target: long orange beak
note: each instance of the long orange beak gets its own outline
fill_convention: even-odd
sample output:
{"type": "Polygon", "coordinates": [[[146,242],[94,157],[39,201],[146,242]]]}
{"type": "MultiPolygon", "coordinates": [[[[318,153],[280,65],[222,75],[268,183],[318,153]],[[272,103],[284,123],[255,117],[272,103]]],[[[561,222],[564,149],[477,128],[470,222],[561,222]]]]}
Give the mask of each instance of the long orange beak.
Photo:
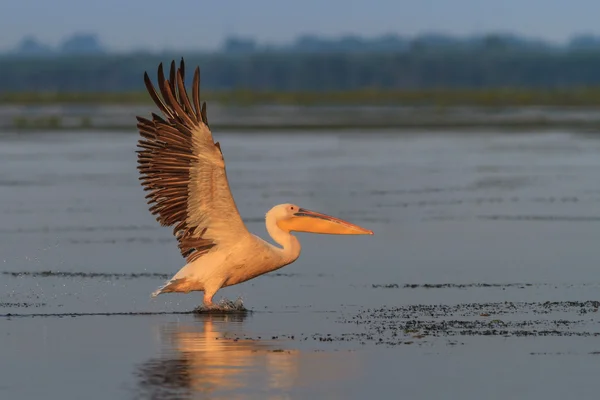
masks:
{"type": "Polygon", "coordinates": [[[292,231],[325,234],[350,235],[357,235],[366,234],[373,235],[373,231],[363,228],[359,226],[340,219],[316,212],[300,208],[298,212],[288,219],[276,222],[280,228],[286,231],[292,231]]]}

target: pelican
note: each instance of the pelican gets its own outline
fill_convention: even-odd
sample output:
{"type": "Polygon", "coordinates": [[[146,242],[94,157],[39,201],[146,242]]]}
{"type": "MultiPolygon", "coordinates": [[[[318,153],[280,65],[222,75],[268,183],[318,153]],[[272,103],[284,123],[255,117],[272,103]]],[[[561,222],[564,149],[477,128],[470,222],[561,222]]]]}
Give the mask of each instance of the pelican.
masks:
{"type": "Polygon", "coordinates": [[[346,221],[290,204],[276,205],[266,213],[266,229],[278,247],[249,232],[244,224],[230,190],[221,145],[215,142],[207,120],[206,103],[200,103],[200,70],[197,66],[193,77],[191,103],[185,88],[185,67],[183,57],[178,68],[172,60],[169,79],[165,79],[162,63],[158,65],[158,85],[161,96],[155,89],[147,73],[144,74],[144,81],[150,96],[163,115],[151,114],[151,119],[137,117],[137,127],[142,138],[138,142],[137,160],[141,183],[151,204],[150,211],[162,226],[174,226],[173,233],[186,264],[169,280],[152,294],[152,298],[165,293],[188,293],[194,291],[204,292],[203,302],[206,309],[214,308],[213,297],[220,288],[238,284],[293,263],[300,256],[301,246],[298,240],[291,232],[305,232],[325,234],[350,235],[373,234],[372,231],[346,221]]]}

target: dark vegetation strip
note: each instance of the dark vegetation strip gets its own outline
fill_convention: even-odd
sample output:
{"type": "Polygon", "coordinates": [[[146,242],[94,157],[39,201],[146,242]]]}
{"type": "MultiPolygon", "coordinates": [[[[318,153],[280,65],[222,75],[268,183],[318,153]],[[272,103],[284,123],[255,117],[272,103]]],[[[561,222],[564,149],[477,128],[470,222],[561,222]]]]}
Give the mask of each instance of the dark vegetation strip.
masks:
{"type": "Polygon", "coordinates": [[[169,311],[147,312],[102,312],[80,313],[12,313],[0,314],[0,318],[26,318],[45,317],[64,318],[69,317],[73,318],[77,317],[104,316],[143,316],[166,315],[187,315],[191,314],[198,315],[231,315],[244,316],[252,313],[255,311],[244,309],[242,305],[235,309],[218,309],[205,310],[200,307],[193,310],[185,311],[169,311]]]}
{"type": "Polygon", "coordinates": [[[0,271],[0,274],[7,276],[18,277],[59,277],[64,278],[68,277],[87,278],[111,278],[116,279],[123,278],[127,279],[146,278],[168,279],[171,275],[162,273],[111,273],[89,272],[71,272],[49,271],[0,271]]]}
{"type": "Polygon", "coordinates": [[[555,287],[562,286],[596,286],[600,283],[563,284],[541,283],[460,283],[416,284],[410,283],[404,284],[390,283],[388,284],[372,284],[372,288],[395,289],[403,288],[406,289],[433,289],[456,288],[460,289],[469,288],[504,288],[515,287],[519,288],[532,287],[551,286],[555,287]]]}
{"type": "Polygon", "coordinates": [[[141,316],[164,315],[195,314],[195,311],[172,311],[170,312],[108,312],[86,313],[30,313],[32,314],[24,313],[15,314],[15,313],[0,314],[0,318],[14,318],[53,317],[60,318],[71,317],[94,316],[141,316]]]}
{"type": "MultiPolygon", "coordinates": [[[[52,271],[49,270],[45,271],[0,271],[0,275],[15,277],[30,277],[34,278],[47,277],[70,278],[86,278],[125,279],[149,278],[162,279],[167,279],[174,275],[174,272],[169,274],[165,273],[151,273],[147,272],[137,273],[119,273],[97,272],[70,272],[52,271]]],[[[296,277],[301,275],[296,273],[272,272],[263,276],[274,277],[296,277]]],[[[318,274],[319,277],[326,276],[322,274],[318,274]]]]}

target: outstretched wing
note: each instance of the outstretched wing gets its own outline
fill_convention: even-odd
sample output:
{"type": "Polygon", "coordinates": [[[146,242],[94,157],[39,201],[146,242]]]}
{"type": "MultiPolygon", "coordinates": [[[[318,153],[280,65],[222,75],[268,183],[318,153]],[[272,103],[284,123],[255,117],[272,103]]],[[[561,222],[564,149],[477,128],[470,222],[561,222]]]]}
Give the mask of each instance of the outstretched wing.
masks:
{"type": "Polygon", "coordinates": [[[161,62],[158,68],[158,84],[162,98],[158,95],[146,72],[144,78],[148,92],[166,119],[152,113],[152,121],[138,116],[137,126],[142,138],[138,144],[138,168],[141,175],[140,179],[144,190],[151,192],[146,196],[149,204],[155,204],[149,209],[163,226],[174,226],[173,232],[178,240],[182,255],[187,258],[188,263],[203,255],[216,245],[232,244],[248,233],[230,191],[223,158],[219,143],[214,143],[207,121],[205,101],[200,108],[200,70],[196,68],[193,81],[192,104],[189,99],[184,84],[185,68],[183,58],[177,71],[174,60],[171,64],[169,81],[165,79],[161,62]]]}

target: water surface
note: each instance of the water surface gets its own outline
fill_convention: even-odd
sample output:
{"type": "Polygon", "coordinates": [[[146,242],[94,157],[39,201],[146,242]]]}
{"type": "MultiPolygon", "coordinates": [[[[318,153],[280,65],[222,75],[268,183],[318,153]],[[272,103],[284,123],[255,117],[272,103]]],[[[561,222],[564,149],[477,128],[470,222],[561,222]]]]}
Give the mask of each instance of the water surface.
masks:
{"type": "Polygon", "coordinates": [[[341,131],[337,132],[231,133],[220,135],[233,193],[249,230],[266,238],[264,215],[273,205],[288,202],[344,218],[376,231],[374,236],[342,237],[298,234],[304,249],[299,261],[281,270],[219,292],[215,298],[243,299],[251,315],[203,316],[189,313],[201,302],[202,294],[166,295],[151,300],[150,293],[184,264],[169,229],[160,227],[148,211],[135,167],[136,132],[43,132],[3,136],[0,151],[0,315],[0,394],[2,398],[303,398],[318,397],[351,399],[368,397],[447,398],[475,399],[486,398],[596,398],[600,327],[597,315],[600,284],[597,245],[600,228],[598,169],[600,165],[600,141],[594,136],[555,131],[540,133],[341,131]]]}

